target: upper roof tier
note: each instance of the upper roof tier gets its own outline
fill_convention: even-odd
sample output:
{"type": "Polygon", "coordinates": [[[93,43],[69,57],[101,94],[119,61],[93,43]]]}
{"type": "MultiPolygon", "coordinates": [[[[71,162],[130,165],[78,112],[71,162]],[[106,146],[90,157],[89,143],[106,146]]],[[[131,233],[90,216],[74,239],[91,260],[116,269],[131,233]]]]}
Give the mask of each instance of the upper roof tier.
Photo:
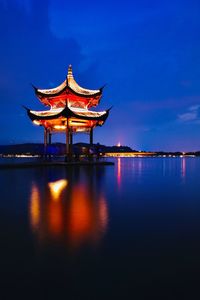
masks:
{"type": "Polygon", "coordinates": [[[80,86],[75,80],[73,76],[72,67],[73,66],[69,65],[67,77],[66,77],[65,81],[55,88],[49,89],[39,89],[34,87],[36,95],[41,101],[45,105],[50,106],[55,108],[64,107],[67,103],[69,107],[76,107],[89,108],[93,106],[98,106],[102,93],[103,87],[97,90],[86,89],[80,86]]]}

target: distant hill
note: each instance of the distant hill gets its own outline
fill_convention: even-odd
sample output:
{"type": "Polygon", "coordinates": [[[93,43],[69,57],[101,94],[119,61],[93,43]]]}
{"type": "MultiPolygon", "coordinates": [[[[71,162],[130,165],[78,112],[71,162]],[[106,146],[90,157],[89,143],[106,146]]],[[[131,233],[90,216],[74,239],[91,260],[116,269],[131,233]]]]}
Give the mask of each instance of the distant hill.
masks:
{"type": "MultiPolygon", "coordinates": [[[[43,155],[44,151],[44,145],[40,143],[27,143],[23,144],[5,145],[0,145],[0,155],[43,155]]],[[[111,152],[133,152],[134,150],[127,146],[107,146],[99,144],[93,144],[92,149],[92,151],[97,152],[97,151],[102,153],[111,152]]],[[[47,147],[47,152],[48,154],[57,155],[64,155],[66,150],[66,145],[62,143],[53,143],[53,144],[47,147]]],[[[90,145],[91,144],[85,143],[77,143],[73,145],[73,152],[76,153],[86,153],[89,151],[90,145]]]]}
{"type": "MultiPolygon", "coordinates": [[[[4,145],[0,145],[0,156],[15,155],[44,155],[44,145],[41,143],[26,143],[24,144],[4,145]]],[[[90,144],[86,143],[77,143],[73,145],[73,154],[88,154],[90,150],[94,153],[134,153],[139,151],[134,150],[127,146],[110,146],[102,145],[98,143],[93,145],[91,149],[90,144]]],[[[66,145],[63,143],[54,143],[47,147],[47,154],[58,155],[65,155],[66,151],[66,145]]],[[[183,152],[168,152],[159,151],[151,153],[155,156],[179,156],[183,155],[183,152]]],[[[185,155],[189,155],[200,156],[200,150],[195,152],[190,152],[184,153],[185,155]]],[[[142,152],[145,153],[145,151],[142,152]]]]}

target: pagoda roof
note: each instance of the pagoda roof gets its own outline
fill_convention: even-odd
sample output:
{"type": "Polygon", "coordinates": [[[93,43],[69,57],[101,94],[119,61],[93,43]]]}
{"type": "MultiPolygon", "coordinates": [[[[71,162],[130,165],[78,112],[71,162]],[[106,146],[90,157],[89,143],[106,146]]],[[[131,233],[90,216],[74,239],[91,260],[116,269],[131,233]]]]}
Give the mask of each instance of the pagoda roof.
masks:
{"type": "Polygon", "coordinates": [[[29,116],[32,121],[37,120],[50,120],[57,119],[61,117],[68,118],[74,118],[78,119],[87,120],[101,121],[105,122],[109,114],[110,109],[103,111],[99,112],[87,110],[88,109],[70,107],[70,108],[66,105],[65,109],[61,108],[53,109],[53,108],[47,111],[34,111],[27,108],[26,108],[28,116],[29,116]]]}
{"type": "Polygon", "coordinates": [[[72,92],[74,94],[80,97],[88,98],[87,97],[91,98],[92,97],[101,96],[103,88],[102,86],[101,88],[96,90],[88,89],[81,87],[75,80],[73,76],[72,68],[71,64],[68,69],[68,73],[66,78],[60,85],[55,88],[47,89],[40,89],[33,86],[35,90],[36,95],[40,97],[38,98],[45,97],[45,98],[58,96],[60,95],[64,92],[68,90],[72,92]]]}

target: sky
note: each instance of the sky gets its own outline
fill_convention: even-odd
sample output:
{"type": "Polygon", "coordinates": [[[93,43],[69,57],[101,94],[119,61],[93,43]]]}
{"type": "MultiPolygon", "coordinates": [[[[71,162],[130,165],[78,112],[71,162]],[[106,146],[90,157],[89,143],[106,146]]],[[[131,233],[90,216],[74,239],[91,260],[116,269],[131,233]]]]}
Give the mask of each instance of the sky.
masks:
{"type": "MultiPolygon", "coordinates": [[[[200,150],[200,5],[199,0],[151,0],[96,1],[32,0],[0,0],[0,101],[1,105],[0,116],[0,144],[8,144],[32,142],[43,142],[43,129],[33,125],[22,107],[24,105],[34,110],[41,110],[45,108],[35,96],[31,83],[40,88],[50,88],[55,87],[64,81],[67,73],[68,65],[72,63],[75,80],[82,86],[91,89],[96,89],[106,84],[101,102],[97,110],[101,111],[113,106],[105,125],[94,130],[94,142],[110,145],[115,145],[119,142],[138,150],[189,151],[200,150]]],[[[89,136],[85,134],[75,136],[75,142],[89,141],[89,136]]],[[[65,142],[64,135],[53,135],[53,141],[65,142]]]]}

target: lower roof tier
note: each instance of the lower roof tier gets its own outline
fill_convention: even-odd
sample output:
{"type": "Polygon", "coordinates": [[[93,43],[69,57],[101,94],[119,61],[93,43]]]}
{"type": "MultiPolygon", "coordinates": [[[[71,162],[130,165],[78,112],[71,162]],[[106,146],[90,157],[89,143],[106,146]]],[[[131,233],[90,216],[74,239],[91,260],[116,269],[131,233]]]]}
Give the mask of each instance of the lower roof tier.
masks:
{"type": "Polygon", "coordinates": [[[110,109],[100,112],[90,111],[85,109],[77,108],[70,108],[66,106],[63,110],[63,108],[56,109],[52,109],[48,111],[34,111],[26,108],[28,116],[32,120],[34,124],[42,126],[49,129],[52,132],[65,132],[68,126],[73,132],[87,132],[91,128],[98,126],[102,126],[106,120],[109,114],[110,109]]]}

